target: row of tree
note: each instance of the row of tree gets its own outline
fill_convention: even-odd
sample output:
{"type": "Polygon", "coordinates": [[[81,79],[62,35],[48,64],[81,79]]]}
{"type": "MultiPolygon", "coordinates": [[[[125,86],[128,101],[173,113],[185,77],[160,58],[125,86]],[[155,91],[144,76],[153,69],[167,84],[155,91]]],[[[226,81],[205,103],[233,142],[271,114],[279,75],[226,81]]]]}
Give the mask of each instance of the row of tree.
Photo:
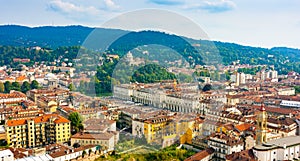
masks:
{"type": "Polygon", "coordinates": [[[8,81],[4,82],[5,83],[1,82],[0,83],[0,93],[9,93],[11,90],[20,91],[24,93],[25,93],[30,90],[32,89],[36,89],[40,88],[40,87],[39,83],[35,80],[34,80],[30,83],[26,81],[25,81],[21,84],[18,82],[12,82],[12,83],[8,81]]]}
{"type": "Polygon", "coordinates": [[[262,67],[260,66],[252,68],[240,68],[239,67],[238,72],[242,72],[246,74],[249,74],[254,75],[262,69],[262,67]]]}

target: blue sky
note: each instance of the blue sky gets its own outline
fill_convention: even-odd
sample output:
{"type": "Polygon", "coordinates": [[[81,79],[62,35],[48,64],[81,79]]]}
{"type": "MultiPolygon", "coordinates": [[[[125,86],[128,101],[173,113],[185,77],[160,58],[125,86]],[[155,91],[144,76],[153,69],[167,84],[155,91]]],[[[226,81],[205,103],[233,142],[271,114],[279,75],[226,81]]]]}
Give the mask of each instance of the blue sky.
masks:
{"type": "Polygon", "coordinates": [[[175,12],[189,18],[195,22],[206,32],[210,39],[229,42],[233,42],[241,44],[262,47],[287,46],[289,47],[300,48],[300,1],[298,0],[231,0],[0,0],[0,24],[16,24],[30,26],[46,26],[53,25],[57,26],[68,25],[100,26],[105,22],[118,15],[134,10],[151,8],[160,9],[164,9],[175,12]]]}

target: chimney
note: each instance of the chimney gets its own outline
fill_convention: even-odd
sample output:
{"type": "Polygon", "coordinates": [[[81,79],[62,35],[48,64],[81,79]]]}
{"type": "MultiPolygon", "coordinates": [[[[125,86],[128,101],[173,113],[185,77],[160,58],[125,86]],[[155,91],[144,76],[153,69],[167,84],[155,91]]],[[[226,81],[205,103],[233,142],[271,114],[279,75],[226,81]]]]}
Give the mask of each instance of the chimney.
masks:
{"type": "Polygon", "coordinates": [[[261,111],[265,111],[265,106],[263,102],[261,102],[260,112],[261,111]]]}

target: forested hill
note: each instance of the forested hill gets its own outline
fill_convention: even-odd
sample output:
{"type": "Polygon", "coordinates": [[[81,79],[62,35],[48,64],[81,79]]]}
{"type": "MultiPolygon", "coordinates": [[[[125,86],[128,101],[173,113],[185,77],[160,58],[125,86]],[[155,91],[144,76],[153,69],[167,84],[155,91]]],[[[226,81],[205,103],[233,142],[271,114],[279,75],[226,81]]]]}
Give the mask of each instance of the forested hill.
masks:
{"type": "MultiPolygon", "coordinates": [[[[10,25],[3,26],[0,26],[0,49],[2,46],[23,47],[39,46],[54,49],[63,46],[77,46],[82,44],[88,35],[92,32],[94,28],[79,26],[53,27],[48,26],[46,27],[39,27],[31,28],[22,26],[10,25]]],[[[212,48],[216,46],[222,58],[223,64],[228,64],[239,59],[241,64],[266,64],[275,65],[275,68],[281,73],[285,73],[291,70],[294,70],[300,73],[300,50],[296,49],[281,47],[277,47],[270,49],[256,47],[244,46],[238,44],[222,42],[215,42],[200,40],[191,40],[192,44],[198,44],[199,47],[205,51],[216,51],[212,48]]],[[[161,44],[169,47],[179,52],[183,52],[188,57],[193,57],[195,63],[201,63],[198,57],[195,56],[194,49],[183,41],[178,36],[165,34],[165,33],[149,31],[144,31],[142,32],[132,32],[124,37],[114,42],[109,49],[114,53],[122,55],[128,50],[139,45],[151,44],[152,43],[161,44]]],[[[126,31],[110,29],[100,29],[102,32],[114,35],[126,33],[126,31]]],[[[2,52],[5,50],[0,50],[2,54],[9,54],[2,52]]],[[[22,58],[27,57],[22,54],[22,58]]],[[[19,56],[17,52],[15,56],[19,56]]]]}
{"type": "MultiPolygon", "coordinates": [[[[29,27],[13,25],[4,25],[0,27],[0,45],[19,46],[27,47],[38,46],[51,48],[55,48],[63,46],[77,46],[82,44],[87,37],[94,29],[89,27],[79,26],[61,26],[53,27],[55,26],[33,27],[34,28],[29,27]]],[[[121,30],[105,29],[97,28],[103,32],[125,32],[121,30]]]]}

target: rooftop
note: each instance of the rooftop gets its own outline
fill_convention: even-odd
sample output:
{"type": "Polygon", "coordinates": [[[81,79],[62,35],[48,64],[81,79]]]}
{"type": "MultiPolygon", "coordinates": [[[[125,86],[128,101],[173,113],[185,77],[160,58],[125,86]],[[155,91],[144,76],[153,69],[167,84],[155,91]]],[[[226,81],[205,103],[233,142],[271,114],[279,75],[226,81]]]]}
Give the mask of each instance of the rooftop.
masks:
{"type": "MultiPolygon", "coordinates": [[[[30,120],[33,120],[35,124],[36,123],[49,122],[51,118],[54,119],[54,123],[58,124],[61,123],[67,123],[71,122],[67,119],[59,115],[55,114],[43,114],[45,115],[34,117],[36,118],[30,120]]],[[[6,125],[9,126],[16,126],[23,125],[27,124],[28,119],[21,119],[17,120],[7,120],[6,125]]]]}
{"type": "Polygon", "coordinates": [[[97,134],[85,133],[80,132],[75,134],[70,138],[79,139],[83,139],[98,140],[108,140],[112,138],[113,136],[114,138],[114,134],[112,133],[107,132],[103,133],[95,133],[97,134]]]}
{"type": "Polygon", "coordinates": [[[205,158],[214,153],[214,149],[212,148],[208,148],[195,154],[184,160],[185,161],[196,161],[200,160],[199,161],[205,158]]]}
{"type": "Polygon", "coordinates": [[[253,148],[256,150],[263,151],[265,151],[278,148],[282,148],[289,147],[293,146],[300,145],[300,136],[288,136],[290,137],[286,137],[278,139],[272,140],[266,143],[264,143],[261,145],[257,145],[253,148]]]}
{"type": "Polygon", "coordinates": [[[248,150],[246,150],[239,152],[230,154],[226,156],[226,160],[233,161],[255,161],[257,160],[254,154],[252,149],[248,150]]]}

